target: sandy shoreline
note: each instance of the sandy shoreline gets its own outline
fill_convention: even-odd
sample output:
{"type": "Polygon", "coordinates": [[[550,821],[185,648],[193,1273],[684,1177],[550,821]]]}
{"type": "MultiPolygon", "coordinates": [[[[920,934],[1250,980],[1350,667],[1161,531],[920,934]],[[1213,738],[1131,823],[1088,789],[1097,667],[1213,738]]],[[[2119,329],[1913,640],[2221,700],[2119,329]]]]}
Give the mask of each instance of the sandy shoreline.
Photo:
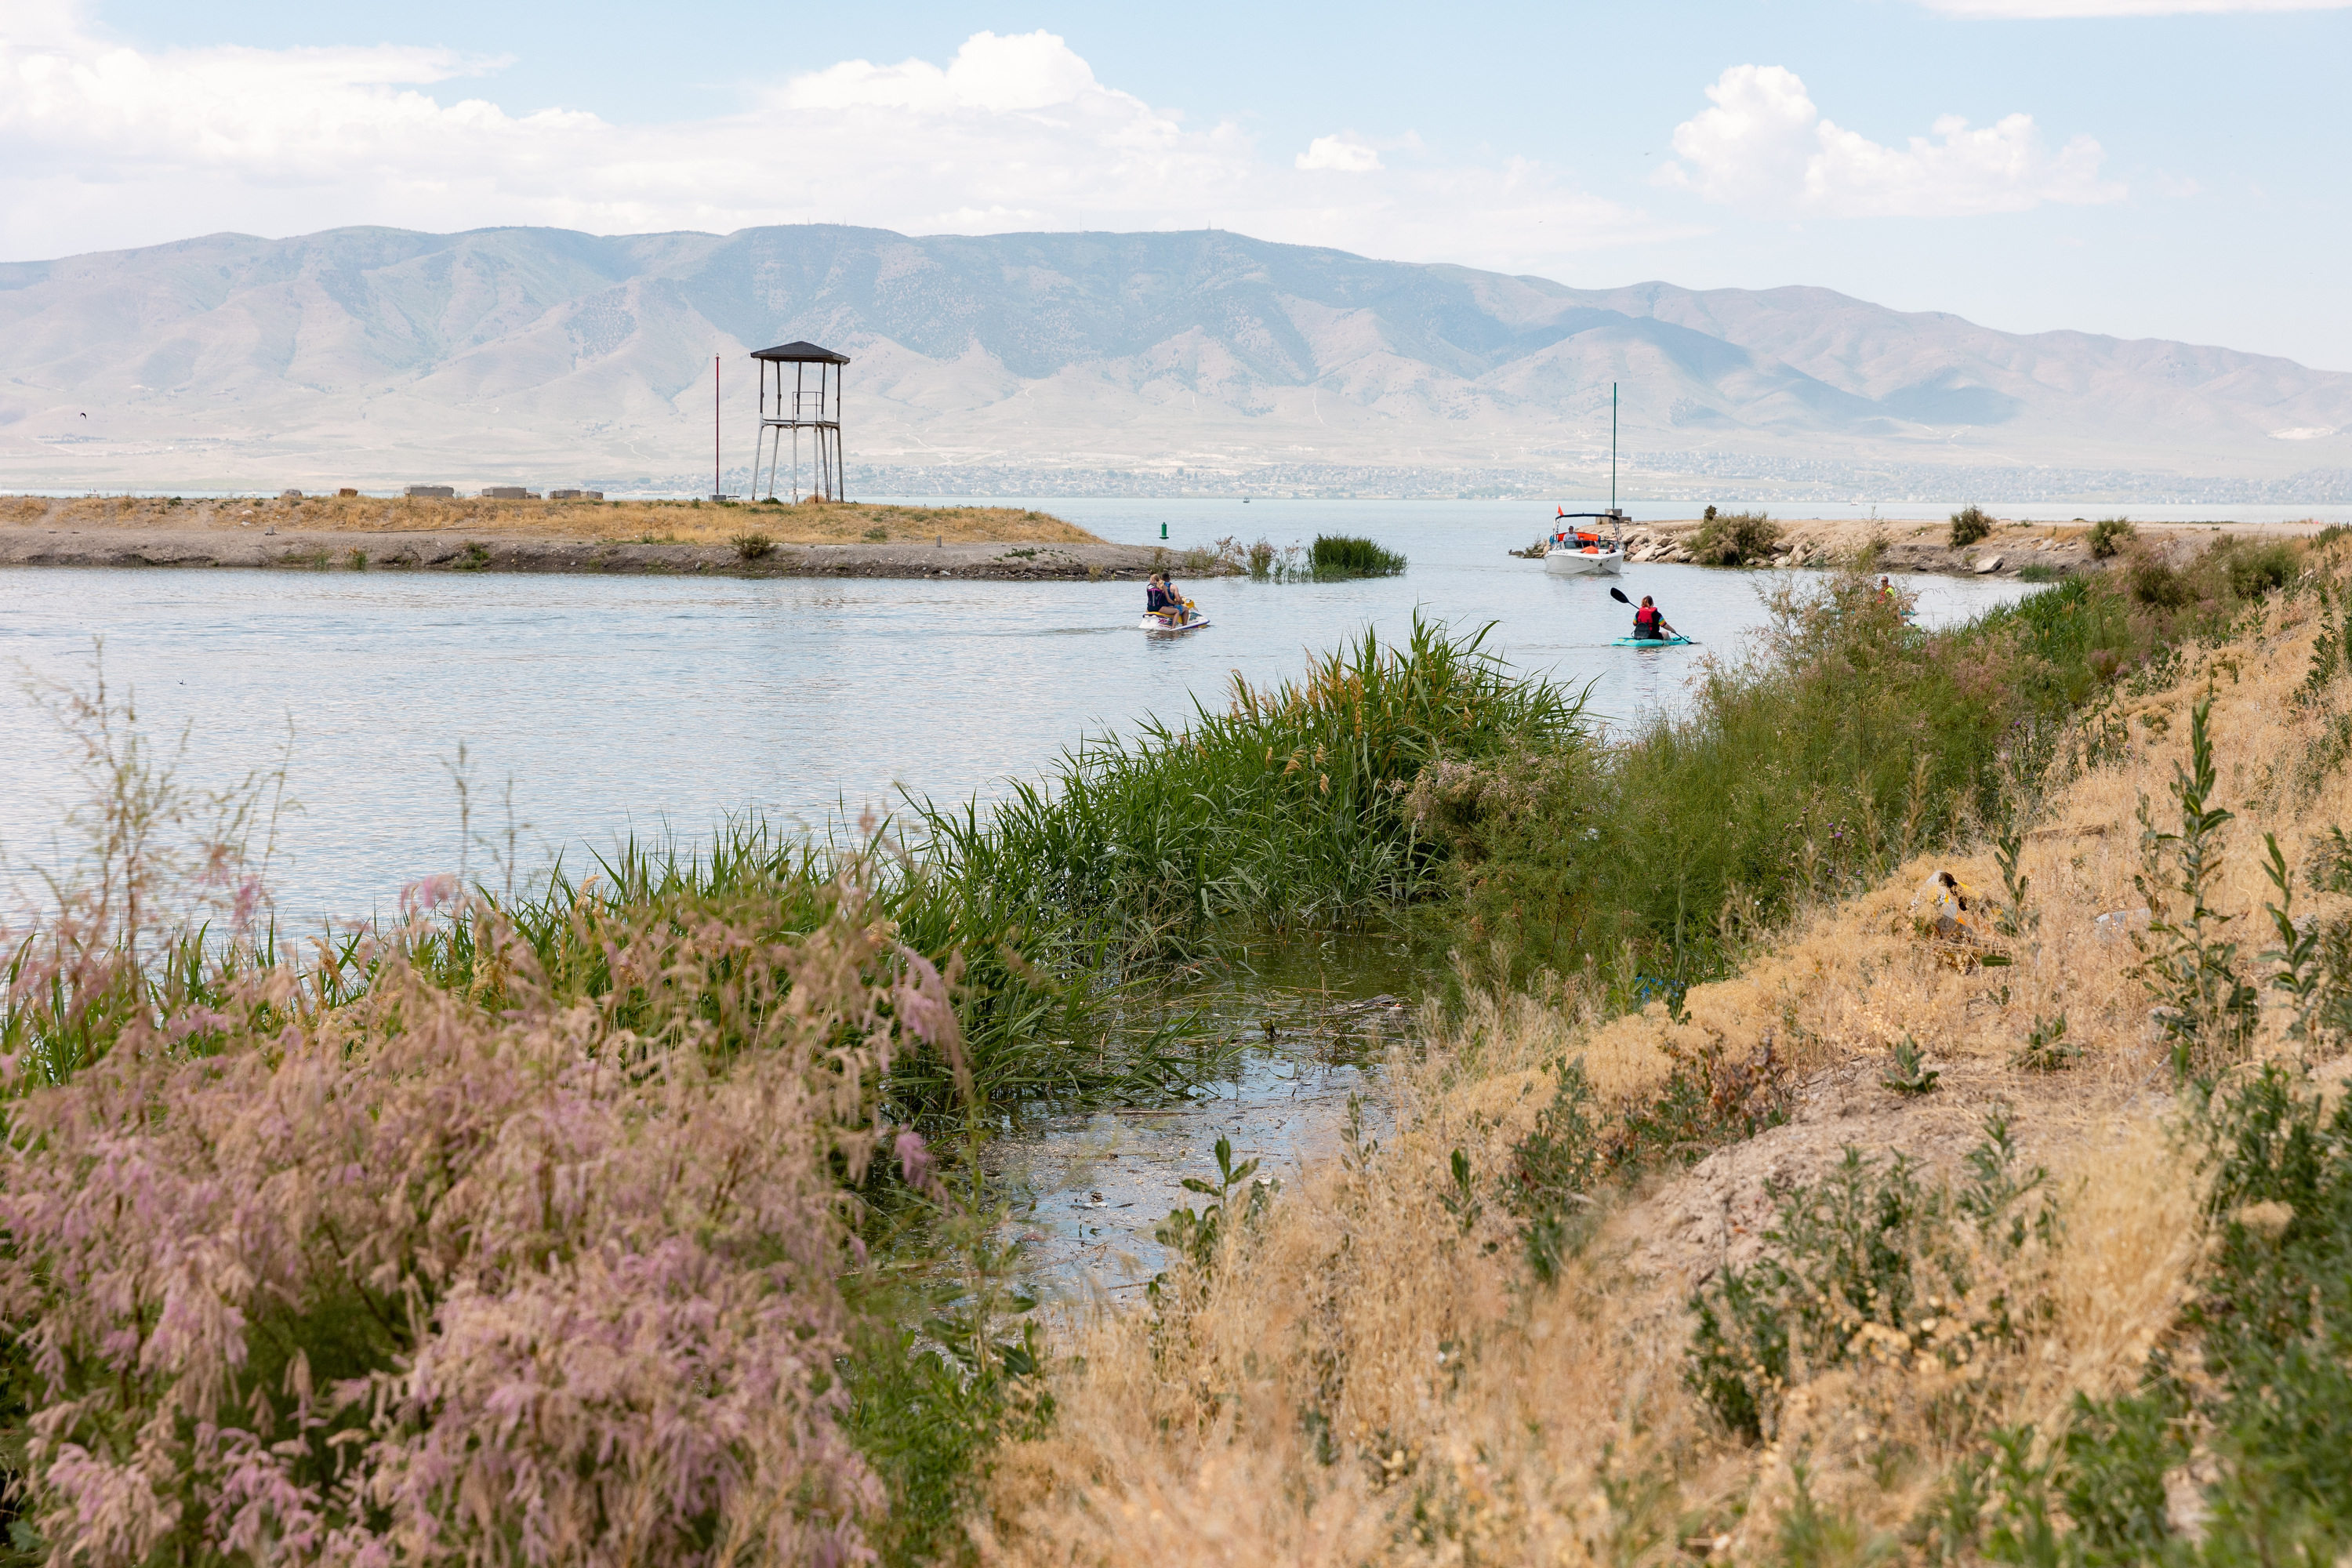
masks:
{"type": "Polygon", "coordinates": [[[77,531],[0,529],[0,567],[198,567],[326,571],[424,571],[593,574],[690,574],[759,577],[976,578],[1018,580],[1139,580],[1156,568],[1185,566],[1182,560],[1160,548],[1097,542],[1026,545],[1005,542],[776,543],[766,555],[747,559],[733,544],[501,536],[489,531],[381,531],[281,530],[270,533],[121,528],[77,531]]]}
{"type": "Polygon", "coordinates": [[[1113,544],[1046,512],[1015,507],[903,507],[856,503],[784,506],[526,499],[310,497],[183,502],[168,498],[0,498],[0,566],[235,568],[906,578],[1136,580],[1162,566],[1203,575],[1203,563],[1159,547],[1113,544]]]}
{"type": "MultiPolygon", "coordinates": [[[[177,501],[167,499],[0,497],[0,566],[489,571],[520,573],[1136,581],[1162,567],[1197,577],[1234,571],[1199,552],[1111,543],[1046,512],[1013,507],[915,508],[861,504],[786,506],[464,499],[320,498],[177,501]]],[[[1955,550],[1943,520],[1782,519],[1770,564],[1965,575],[2068,575],[2102,567],[2089,553],[2086,524],[2001,522],[1979,544],[1955,550]]],[[[1626,534],[1630,562],[1691,563],[1700,519],[1633,524],[1626,534]]],[[[2270,536],[2309,534],[2320,524],[2139,524],[2141,541],[2175,552],[2221,532],[2270,536]]]]}
{"type": "MultiPolygon", "coordinates": [[[[1960,575],[2019,575],[2033,566],[2060,576],[2105,568],[2088,550],[2089,524],[2000,521],[1986,538],[1963,549],[1951,546],[1949,520],[1820,519],[1774,518],[1780,532],[1771,564],[1818,569],[1856,564],[1867,570],[1960,575]]],[[[2294,538],[2315,532],[2324,525],[2314,521],[2291,523],[2134,523],[2140,542],[2174,555],[2223,534],[2294,538]]],[[[1699,519],[1632,525],[1627,531],[1628,560],[1634,562],[1693,562],[1692,544],[1705,524],[1699,519]]]]}

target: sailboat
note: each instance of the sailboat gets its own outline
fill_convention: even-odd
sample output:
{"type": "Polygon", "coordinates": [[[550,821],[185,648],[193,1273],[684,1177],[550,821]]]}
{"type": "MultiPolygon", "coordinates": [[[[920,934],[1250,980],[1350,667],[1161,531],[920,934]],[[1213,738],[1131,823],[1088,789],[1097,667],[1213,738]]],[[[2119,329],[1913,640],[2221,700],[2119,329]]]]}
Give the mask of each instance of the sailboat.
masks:
{"type": "Polygon", "coordinates": [[[1608,511],[1570,513],[1556,508],[1555,526],[1541,555],[1547,574],[1560,575],[1619,575],[1624,557],[1622,540],[1627,519],[1616,505],[1616,480],[1618,422],[1618,384],[1612,383],[1612,412],[1611,504],[1608,511]],[[1579,525],[1590,521],[1590,529],[1579,525]]]}
{"type": "Polygon", "coordinates": [[[1613,509],[1609,512],[1558,513],[1551,541],[1542,559],[1548,574],[1564,575],[1620,574],[1624,555],[1622,537],[1626,518],[1613,509]],[[1593,525],[1590,531],[1576,525],[1588,519],[1593,525]],[[1609,534],[1602,531],[1602,524],[1613,525],[1609,534]]]}

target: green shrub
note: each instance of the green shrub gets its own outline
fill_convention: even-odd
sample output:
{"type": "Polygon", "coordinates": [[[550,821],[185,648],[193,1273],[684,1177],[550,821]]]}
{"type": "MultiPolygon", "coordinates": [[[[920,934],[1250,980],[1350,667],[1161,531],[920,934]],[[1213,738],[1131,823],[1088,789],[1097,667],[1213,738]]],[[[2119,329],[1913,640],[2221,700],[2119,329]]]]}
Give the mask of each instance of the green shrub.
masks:
{"type": "Polygon", "coordinates": [[[2352,1101],[2322,1094],[2296,1070],[2273,1065],[2210,1104],[2204,1121],[2218,1160],[2210,1204],[2220,1244],[2180,1327],[2198,1337],[2193,1378],[2179,1377],[2160,1355],[2140,1394],[2114,1401],[2079,1403],[2055,1474],[2078,1532],[2068,1559],[2095,1564],[2194,1561],[2214,1563],[2338,1561],[2352,1543],[2352,1101]],[[2162,1504],[2168,1476],[2184,1463],[2191,1433],[2216,1460],[2203,1487],[2202,1552],[2187,1552],[2162,1504]]]}
{"type": "Polygon", "coordinates": [[[1395,575],[1404,573],[1408,564],[1405,556],[1385,549],[1370,539],[1355,536],[1318,535],[1311,547],[1310,562],[1318,579],[1395,575]]]}
{"type": "Polygon", "coordinates": [[[1992,531],[1994,520],[1976,505],[1972,504],[1951,515],[1949,538],[1952,549],[1964,549],[1986,538],[1992,531]]]}
{"type": "Polygon", "coordinates": [[[2021,1327],[2005,1293],[1974,1289],[2032,1240],[2054,1234],[2055,1209],[2041,1168],[2020,1172],[2007,1121],[1998,1110],[1984,1122],[1984,1139],[1967,1159],[1967,1178],[1956,1186],[1928,1186],[1901,1156],[1883,1167],[1849,1146],[1840,1165],[1816,1184],[1787,1190],[1759,1259],[1750,1269],[1727,1268],[1691,1300],[1697,1321],[1685,1360],[1685,1380],[1730,1429],[1754,1442],[1772,1434],[1782,1394],[1799,1369],[1814,1373],[1845,1364],[1867,1328],[1911,1333],[1921,1317],[1941,1317],[1937,1333],[1921,1342],[1948,1366],[1963,1365],[1990,1345],[2014,1343],[2021,1327]]]}
{"type": "Polygon", "coordinates": [[[1752,563],[1768,558],[1781,531],[1764,511],[1719,513],[1710,506],[1706,520],[1692,542],[1693,557],[1703,563],[1730,566],[1752,563]]]}
{"type": "Polygon", "coordinates": [[[2118,516],[2100,520],[2092,525],[2086,538],[2093,557],[2103,560],[2114,557],[2137,537],[2136,526],[2126,518],[2118,516]]]}
{"type": "Polygon", "coordinates": [[[1787,1121],[1793,1102],[1794,1077],[1769,1038],[1744,1058],[1725,1050],[1719,1042],[1701,1050],[1676,1053],[1666,1080],[1645,1100],[1622,1104],[1613,1119],[1601,1113],[1581,1058],[1554,1062],[1555,1093],[1527,1136],[1514,1147],[1509,1191],[1510,1210],[1520,1221],[1523,1249],[1536,1279],[1547,1284],[1556,1279],[1560,1263],[1589,1238],[1603,1185],[1647,1172],[1696,1162],[1714,1149],[1744,1140],[1787,1121]]]}
{"type": "Polygon", "coordinates": [[[2225,575],[2230,591],[2235,598],[2247,601],[2284,586],[2295,576],[2299,563],[2295,546],[2284,541],[2263,542],[2242,538],[2231,538],[2215,546],[2210,554],[2215,567],[2225,575]]]}
{"type": "Polygon", "coordinates": [[[2259,1016],[2259,994],[2238,971],[2239,944],[2223,934],[2236,916],[2218,911],[2205,901],[2219,884],[2224,852],[2223,831],[2233,814],[2210,805],[2217,781],[2210,727],[2210,694],[2192,710],[2191,767],[2179,772],[2171,788],[2180,817],[2178,832],[2159,832],[2148,796],[2141,795],[2137,814],[2142,829],[2143,868],[2134,883],[2152,913],[2146,931],[2132,935],[2142,960],[2137,973],[2157,1005],[2159,1021],[2173,1041],[2177,1074],[2216,1072],[2242,1056],[2259,1016]]]}
{"type": "Polygon", "coordinates": [[[2153,553],[2144,552],[2136,555],[2127,569],[2126,581],[2131,594],[2140,604],[2160,609],[2179,609],[2186,606],[2193,597],[2191,584],[2181,572],[2153,553]]]}
{"type": "Polygon", "coordinates": [[[761,532],[742,532],[731,536],[730,543],[740,558],[747,562],[763,559],[772,553],[775,547],[773,540],[767,534],[761,532]]]}

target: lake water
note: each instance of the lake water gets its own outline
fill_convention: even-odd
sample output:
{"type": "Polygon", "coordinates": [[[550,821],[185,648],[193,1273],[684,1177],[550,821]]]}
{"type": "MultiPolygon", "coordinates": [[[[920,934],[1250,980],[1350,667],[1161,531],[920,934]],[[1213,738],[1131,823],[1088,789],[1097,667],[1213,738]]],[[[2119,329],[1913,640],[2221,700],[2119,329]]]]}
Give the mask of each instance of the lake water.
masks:
{"type": "MultiPolygon", "coordinates": [[[[1543,508],[1487,501],[1292,502],[1061,500],[1040,504],[1112,540],[1199,545],[1228,534],[1286,543],[1328,531],[1364,533],[1412,558],[1404,576],[1345,584],[1278,585],[1215,579],[1185,584],[1214,624],[1180,637],[1139,633],[1139,584],[635,578],[165,570],[0,572],[0,859],[15,872],[58,858],[60,823],[77,796],[69,740],[25,692],[26,684],[90,682],[98,637],[110,688],[134,693],[142,729],[184,750],[184,778],[219,786],[290,747],[293,812],[281,825],[273,879],[282,914],[300,923],[390,910],[404,882],[486,859],[463,843],[453,772],[465,747],[478,832],[503,837],[509,789],[525,871],[633,834],[699,836],[734,812],[818,826],[910,792],[943,799],[993,795],[1009,777],[1038,778],[1079,738],[1223,700],[1233,673],[1271,683],[1368,627],[1400,636],[1416,612],[1461,630],[1495,622],[1489,646],[1517,668],[1591,689],[1593,709],[1621,721],[1677,706],[1699,650],[1639,651],[1608,647],[1631,624],[1602,580],[1560,579],[1504,553],[1543,531],[1543,508]]],[[[1672,622],[1716,653],[1736,654],[1759,620],[1765,574],[1635,565],[1619,585],[1655,595],[1672,622]]],[[[1932,626],[2029,591],[2011,581],[1908,580],[1932,626]]]]}

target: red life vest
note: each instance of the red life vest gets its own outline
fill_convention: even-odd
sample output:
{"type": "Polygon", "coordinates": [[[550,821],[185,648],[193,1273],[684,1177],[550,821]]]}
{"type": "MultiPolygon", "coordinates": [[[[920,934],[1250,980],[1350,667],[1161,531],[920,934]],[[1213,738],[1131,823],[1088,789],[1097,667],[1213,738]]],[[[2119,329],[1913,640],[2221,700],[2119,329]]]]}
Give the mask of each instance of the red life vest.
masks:
{"type": "Polygon", "coordinates": [[[1659,626],[1663,620],[1662,612],[1653,605],[1643,605],[1636,610],[1634,618],[1636,636],[1659,636],[1659,626]]]}

